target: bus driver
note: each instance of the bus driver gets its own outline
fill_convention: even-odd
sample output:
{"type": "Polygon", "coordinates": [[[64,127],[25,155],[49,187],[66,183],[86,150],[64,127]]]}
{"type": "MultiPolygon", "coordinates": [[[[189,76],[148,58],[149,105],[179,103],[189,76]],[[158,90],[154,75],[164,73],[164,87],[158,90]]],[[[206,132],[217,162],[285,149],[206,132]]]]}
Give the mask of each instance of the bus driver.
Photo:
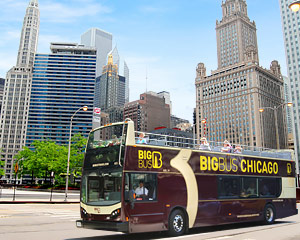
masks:
{"type": "Polygon", "coordinates": [[[135,190],[135,194],[136,192],[137,197],[143,197],[148,196],[148,189],[144,187],[144,183],[143,180],[140,180],[139,183],[139,188],[138,186],[135,190]]]}

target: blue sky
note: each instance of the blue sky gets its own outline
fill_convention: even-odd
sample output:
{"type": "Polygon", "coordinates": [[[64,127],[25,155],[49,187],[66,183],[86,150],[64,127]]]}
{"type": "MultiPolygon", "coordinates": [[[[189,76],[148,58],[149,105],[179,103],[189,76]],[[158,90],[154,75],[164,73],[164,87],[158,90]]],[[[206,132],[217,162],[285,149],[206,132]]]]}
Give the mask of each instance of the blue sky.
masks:
{"type": "MultiPolygon", "coordinates": [[[[139,98],[139,94],[147,90],[158,91],[170,91],[174,115],[187,119],[192,120],[192,113],[195,106],[195,88],[194,84],[196,67],[199,62],[205,63],[208,74],[217,68],[216,38],[215,29],[216,20],[221,20],[222,16],[221,4],[222,0],[115,0],[39,0],[41,17],[40,18],[40,31],[38,53],[49,53],[50,42],[80,42],[80,35],[92,27],[97,27],[113,34],[113,41],[118,47],[119,53],[126,61],[130,69],[130,100],[135,100],[139,98]],[[146,85],[146,71],[148,76],[148,80],[146,85]]],[[[249,17],[256,22],[257,30],[260,65],[268,69],[271,61],[275,59],[281,64],[282,73],[286,75],[286,64],[279,7],[279,0],[247,0],[249,17]]],[[[0,17],[0,77],[5,77],[7,71],[15,65],[24,14],[29,0],[1,0],[0,17]]]]}

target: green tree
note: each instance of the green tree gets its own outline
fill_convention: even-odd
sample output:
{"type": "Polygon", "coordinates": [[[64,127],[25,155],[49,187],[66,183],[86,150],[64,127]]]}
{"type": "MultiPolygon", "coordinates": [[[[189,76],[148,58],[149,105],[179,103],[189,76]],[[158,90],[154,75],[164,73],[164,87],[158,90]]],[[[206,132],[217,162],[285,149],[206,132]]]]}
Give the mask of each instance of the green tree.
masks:
{"type": "Polygon", "coordinates": [[[32,143],[31,148],[25,147],[16,155],[15,154],[15,159],[18,160],[19,168],[19,175],[29,174],[33,174],[35,177],[42,178],[50,174],[51,171],[54,171],[58,175],[63,172],[64,166],[63,161],[67,156],[67,150],[65,146],[58,145],[52,141],[37,141],[37,140],[32,143]]]}
{"type": "Polygon", "coordinates": [[[79,132],[72,137],[71,143],[72,142],[71,146],[70,161],[70,165],[71,173],[75,176],[81,175],[82,168],[84,157],[85,148],[86,148],[87,139],[83,137],[79,132]]]}
{"type": "MultiPolygon", "coordinates": [[[[5,162],[0,160],[0,179],[4,174],[4,166],[5,162]]],[[[1,155],[2,151],[0,148],[0,153],[1,155]]]]}
{"type": "Polygon", "coordinates": [[[1,161],[0,159],[0,179],[2,175],[3,177],[4,173],[4,161],[1,161]]]}
{"type": "MultiPolygon", "coordinates": [[[[37,140],[32,143],[31,148],[25,147],[14,157],[18,161],[19,167],[19,175],[30,174],[34,175],[36,177],[41,178],[49,176],[50,172],[54,172],[56,181],[60,183],[64,183],[64,178],[61,177],[61,175],[65,175],[67,171],[67,166],[68,146],[59,145],[52,141],[37,141],[37,140]]],[[[87,140],[80,134],[75,134],[72,138],[71,142],[70,163],[70,169],[72,174],[77,175],[81,175],[81,169],[83,161],[84,155],[84,151],[86,144],[87,140]]]]}

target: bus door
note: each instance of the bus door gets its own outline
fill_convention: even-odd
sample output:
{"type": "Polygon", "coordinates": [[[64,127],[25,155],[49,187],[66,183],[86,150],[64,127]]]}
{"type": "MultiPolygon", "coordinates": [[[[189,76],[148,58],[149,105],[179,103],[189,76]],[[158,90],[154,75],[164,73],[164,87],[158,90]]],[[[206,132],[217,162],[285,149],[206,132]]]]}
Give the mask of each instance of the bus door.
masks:
{"type": "Polygon", "coordinates": [[[151,173],[125,173],[125,190],[124,195],[125,201],[124,205],[126,214],[129,218],[129,232],[138,232],[157,231],[164,230],[163,218],[164,216],[162,205],[157,198],[157,174],[151,173]],[[129,201],[129,197],[130,191],[135,193],[135,200],[132,202],[129,201]]]}

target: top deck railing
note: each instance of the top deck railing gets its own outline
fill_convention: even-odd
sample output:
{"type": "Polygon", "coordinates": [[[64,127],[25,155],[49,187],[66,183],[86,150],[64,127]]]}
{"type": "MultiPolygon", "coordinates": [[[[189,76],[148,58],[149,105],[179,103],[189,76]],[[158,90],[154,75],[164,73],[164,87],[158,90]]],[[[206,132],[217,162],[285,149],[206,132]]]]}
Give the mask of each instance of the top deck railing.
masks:
{"type": "MultiPolygon", "coordinates": [[[[144,139],[145,139],[148,145],[163,146],[175,147],[186,148],[196,149],[201,150],[215,152],[221,152],[224,143],[220,142],[208,141],[211,150],[205,149],[201,149],[200,145],[196,139],[169,135],[165,135],[152,133],[144,133],[145,135],[144,139]]],[[[244,155],[264,157],[269,158],[273,158],[290,160],[294,159],[292,150],[277,150],[273,149],[254,146],[250,146],[238,144],[235,144],[241,146],[242,149],[240,154],[244,155]]],[[[135,137],[136,141],[137,141],[141,132],[135,130],[135,137]]],[[[233,150],[235,149],[235,145],[233,143],[233,150]]]]}

